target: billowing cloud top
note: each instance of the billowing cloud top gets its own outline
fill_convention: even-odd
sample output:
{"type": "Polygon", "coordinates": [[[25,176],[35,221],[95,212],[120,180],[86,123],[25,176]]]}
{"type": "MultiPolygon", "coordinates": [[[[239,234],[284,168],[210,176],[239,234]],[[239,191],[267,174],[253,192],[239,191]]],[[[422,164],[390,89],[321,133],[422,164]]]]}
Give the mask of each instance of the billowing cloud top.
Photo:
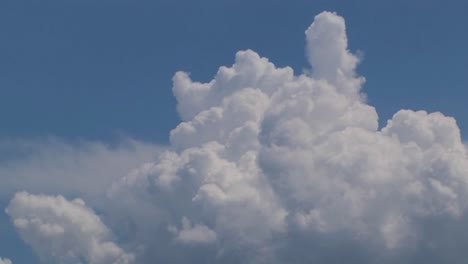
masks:
{"type": "Polygon", "coordinates": [[[344,19],[334,13],[323,11],[306,31],[306,52],[312,68],[311,73],[296,75],[290,67],[279,68],[250,49],[238,52],[232,67],[220,67],[213,80],[206,83],[193,82],[187,72],[177,72],[173,79],[178,111],[183,121],[170,133],[170,146],[153,162],[146,163],[113,184],[107,192],[106,205],[101,210],[103,219],[119,238],[121,246],[108,237],[108,230],[95,214],[80,201],[68,201],[61,197],[36,196],[23,193],[17,194],[8,207],[8,212],[25,241],[42,256],[50,256],[62,262],[72,254],[89,263],[105,263],[97,259],[124,259],[129,263],[136,257],[136,263],[312,263],[342,263],[344,258],[353,263],[376,263],[412,261],[446,246],[447,236],[438,236],[442,232],[451,232],[460,227],[467,207],[468,181],[468,158],[455,120],[439,113],[405,110],[398,111],[383,129],[378,129],[378,116],[374,108],[366,104],[361,88],[365,80],[355,72],[360,59],[348,50],[344,19]],[[83,228],[94,231],[80,233],[83,228]]]}

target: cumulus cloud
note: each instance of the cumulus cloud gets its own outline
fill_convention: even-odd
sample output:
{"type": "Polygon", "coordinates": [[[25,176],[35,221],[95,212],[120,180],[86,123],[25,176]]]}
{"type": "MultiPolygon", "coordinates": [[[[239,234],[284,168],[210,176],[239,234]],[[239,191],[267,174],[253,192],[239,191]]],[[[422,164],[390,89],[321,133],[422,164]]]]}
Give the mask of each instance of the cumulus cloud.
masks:
{"type": "Polygon", "coordinates": [[[80,199],[70,201],[61,196],[32,195],[25,192],[20,192],[15,195],[6,210],[7,214],[12,218],[13,223],[22,237],[39,255],[43,261],[47,262],[51,261],[61,263],[90,263],[97,264],[111,263],[126,264],[133,263],[134,259],[133,255],[127,253],[115,243],[109,230],[95,213],[80,199]]]}
{"type": "MultiPolygon", "coordinates": [[[[468,245],[468,236],[464,234],[468,193],[468,157],[455,120],[440,113],[406,110],[399,111],[379,130],[376,109],[367,104],[361,88],[365,80],[355,72],[360,59],[349,50],[344,19],[334,13],[323,11],[306,31],[306,51],[311,67],[311,71],[297,76],[290,67],[280,68],[251,50],[237,52],[233,66],[221,66],[213,79],[206,83],[194,82],[188,73],[178,71],[173,78],[173,90],[182,122],[170,132],[170,146],[148,162],[114,182],[107,190],[106,206],[102,208],[103,219],[115,233],[135,255],[137,263],[342,263],[344,258],[351,263],[413,263],[418,260],[427,263],[453,262],[462,245],[468,245]]],[[[11,212],[22,199],[43,200],[71,205],[94,215],[79,202],[69,202],[59,197],[32,196],[22,193],[14,198],[8,210],[21,234],[25,214],[26,227],[35,231],[24,238],[43,255],[62,255],[63,251],[33,245],[47,237],[75,230],[80,224],[67,219],[44,218],[40,209],[38,221],[47,221],[45,228],[33,222],[36,207],[23,205],[26,209],[16,214],[11,212]]],[[[79,251],[70,246],[69,251],[90,257],[89,250],[79,251]]],[[[76,238],[88,241],[92,235],[76,238]]]]}
{"type": "MultiPolygon", "coordinates": [[[[379,131],[377,111],[365,102],[365,95],[360,91],[365,79],[355,72],[360,59],[348,50],[345,20],[334,13],[324,12],[316,16],[313,24],[306,30],[306,52],[312,68],[310,73],[296,76],[290,67],[279,68],[250,50],[237,52],[234,66],[220,68],[212,81],[205,83],[193,82],[188,73],[180,72],[175,75],[173,90],[178,102],[177,108],[183,120],[171,133],[171,149],[162,154],[156,162],[149,163],[114,185],[109,195],[124,200],[142,199],[158,221],[147,225],[136,225],[143,230],[152,230],[158,225],[171,225],[183,216],[186,222],[182,231],[172,228],[172,232],[180,237],[184,230],[192,230],[189,223],[193,220],[215,233],[217,238],[215,258],[219,261],[228,259],[241,247],[246,260],[271,262],[275,259],[281,259],[297,240],[314,248],[321,241],[331,240],[339,234],[364,245],[378,245],[384,251],[398,250],[411,245],[419,246],[421,234],[420,226],[436,218],[459,219],[466,208],[468,161],[455,120],[438,113],[428,113],[421,111],[401,110],[379,131]]],[[[187,232],[187,237],[203,237],[201,232],[187,232]]],[[[139,222],[137,214],[133,214],[134,222],[139,222]]]]}

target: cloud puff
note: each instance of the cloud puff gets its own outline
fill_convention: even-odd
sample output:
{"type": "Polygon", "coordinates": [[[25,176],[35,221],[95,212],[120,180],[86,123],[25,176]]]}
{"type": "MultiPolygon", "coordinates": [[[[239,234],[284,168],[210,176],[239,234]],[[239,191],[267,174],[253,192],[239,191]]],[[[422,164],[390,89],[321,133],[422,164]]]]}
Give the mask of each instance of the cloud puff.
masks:
{"type": "Polygon", "coordinates": [[[317,79],[325,79],[332,84],[341,93],[351,96],[359,95],[358,93],[364,80],[364,77],[357,77],[355,71],[357,65],[359,61],[358,57],[351,53],[348,49],[348,42],[347,38],[344,18],[329,12],[323,12],[315,17],[314,23],[306,30],[306,37],[307,41],[306,52],[310,63],[313,69],[313,77],[317,79]]]}
{"type": "Polygon", "coordinates": [[[185,216],[182,220],[182,229],[178,231],[178,228],[174,226],[169,226],[168,230],[175,235],[178,242],[190,244],[195,243],[213,243],[216,239],[216,233],[204,225],[193,225],[185,216]]]}
{"type": "Polygon", "coordinates": [[[134,259],[133,255],[127,253],[114,242],[110,232],[97,215],[85,205],[84,201],[80,199],[69,201],[61,196],[32,195],[25,192],[20,192],[15,195],[6,210],[23,239],[34,249],[45,262],[52,261],[60,263],[91,263],[96,264],[113,263],[124,264],[133,263],[134,259]]]}
{"type": "MultiPolygon", "coordinates": [[[[113,183],[106,193],[107,199],[102,209],[103,219],[135,254],[137,263],[342,263],[344,258],[351,263],[410,263],[418,260],[427,263],[451,262],[460,245],[467,245],[468,236],[464,236],[468,193],[468,161],[465,147],[455,120],[440,113],[406,110],[399,111],[379,130],[377,111],[365,101],[366,96],[360,91],[365,80],[355,72],[360,59],[349,51],[344,19],[334,13],[323,11],[306,31],[306,51],[312,70],[296,76],[290,67],[280,68],[251,50],[237,52],[233,66],[220,68],[213,79],[206,83],[192,81],[188,73],[178,71],[173,78],[173,90],[182,122],[170,132],[170,146],[159,154],[155,160],[148,162],[113,183]]],[[[54,221],[32,239],[25,236],[25,240],[32,244],[46,237],[75,230],[77,226],[54,221]]],[[[64,254],[53,249],[32,246],[45,255],[64,254]]],[[[15,219],[34,210],[28,207],[21,215],[10,214],[15,219]]],[[[64,198],[33,197],[55,201],[64,198]]],[[[10,207],[22,199],[15,197],[10,207]]],[[[79,253],[88,257],[90,251],[86,251],[79,253]]],[[[63,202],[81,207],[75,202],[63,202]]]]}
{"type": "Polygon", "coordinates": [[[0,256],[0,264],[12,264],[11,260],[10,260],[6,258],[1,258],[0,256]]]}

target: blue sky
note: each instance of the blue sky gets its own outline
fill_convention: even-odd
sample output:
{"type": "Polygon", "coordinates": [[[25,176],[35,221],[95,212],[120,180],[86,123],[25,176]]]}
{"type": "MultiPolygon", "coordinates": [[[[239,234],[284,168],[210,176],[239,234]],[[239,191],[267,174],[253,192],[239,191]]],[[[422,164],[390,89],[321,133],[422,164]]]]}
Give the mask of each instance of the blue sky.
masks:
{"type": "Polygon", "coordinates": [[[465,50],[468,40],[465,27],[468,23],[466,1],[271,1],[209,1],[105,1],[73,0],[22,1],[2,1],[0,11],[0,29],[2,40],[0,44],[0,86],[2,90],[0,118],[3,124],[0,137],[37,137],[51,135],[72,139],[81,138],[107,141],[121,134],[157,142],[167,142],[168,132],[178,123],[171,91],[171,78],[177,70],[189,71],[196,80],[210,80],[219,65],[231,65],[236,51],[251,48],[280,66],[291,65],[297,73],[308,67],[304,55],[303,32],[318,12],[325,10],[335,11],[346,18],[351,50],[364,53],[364,59],[357,71],[368,80],[364,88],[369,97],[369,102],[377,108],[383,122],[400,108],[438,110],[456,117],[462,129],[468,126],[464,104],[467,93],[468,54],[465,50]]]}
{"type": "MultiPolygon", "coordinates": [[[[388,1],[363,0],[359,1],[321,0],[199,0],[3,0],[0,4],[0,116],[1,124],[0,141],[17,140],[40,140],[51,136],[67,142],[96,141],[112,144],[125,137],[155,144],[168,144],[170,131],[180,123],[176,108],[176,101],[171,91],[173,74],[181,70],[191,73],[192,80],[211,81],[220,65],[232,65],[235,53],[240,50],[251,49],[268,58],[279,67],[291,66],[297,75],[309,67],[304,52],[304,33],[317,14],[325,10],[334,11],[345,18],[350,50],[361,55],[363,59],[356,71],[367,79],[363,89],[368,96],[368,103],[378,109],[380,126],[385,126],[387,120],[400,109],[436,111],[455,117],[464,137],[468,128],[466,100],[468,96],[468,31],[467,1],[402,0],[388,1]]],[[[19,238],[5,214],[0,219],[0,257],[10,257],[15,263],[33,263],[37,261],[32,252],[19,238]]],[[[1,208],[7,207],[8,199],[1,195],[1,208]]]]}

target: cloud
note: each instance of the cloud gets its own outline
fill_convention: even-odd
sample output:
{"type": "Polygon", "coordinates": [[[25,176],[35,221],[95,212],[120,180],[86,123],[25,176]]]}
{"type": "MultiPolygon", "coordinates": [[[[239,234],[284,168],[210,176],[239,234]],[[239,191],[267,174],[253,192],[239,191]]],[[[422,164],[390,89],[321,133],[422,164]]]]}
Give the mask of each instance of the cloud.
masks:
{"type": "Polygon", "coordinates": [[[306,37],[307,41],[306,52],[310,63],[313,69],[313,77],[317,79],[325,79],[332,84],[341,93],[353,96],[359,95],[359,91],[364,81],[364,77],[357,77],[355,71],[357,65],[359,61],[358,57],[351,53],[348,49],[348,43],[344,18],[329,12],[323,12],[315,17],[314,23],[306,30],[306,37]]]}
{"type": "Polygon", "coordinates": [[[10,260],[6,258],[1,258],[0,256],[0,264],[12,264],[11,260],[10,260]]]}
{"type": "Polygon", "coordinates": [[[111,146],[97,141],[84,141],[68,142],[56,137],[50,137],[44,139],[26,140],[22,139],[6,140],[0,141],[0,169],[1,181],[0,190],[1,196],[12,196],[15,192],[25,190],[35,193],[62,194],[70,194],[86,198],[89,203],[91,198],[93,203],[99,201],[105,193],[105,189],[115,180],[124,176],[131,170],[143,163],[152,160],[162,148],[155,145],[126,138],[122,138],[117,144],[111,146]]]}
{"type": "Polygon", "coordinates": [[[15,195],[6,210],[23,239],[37,252],[44,262],[55,261],[61,263],[91,263],[95,264],[104,263],[128,264],[134,262],[133,254],[128,254],[113,241],[110,231],[93,211],[87,207],[83,200],[77,199],[70,201],[61,196],[32,195],[25,192],[20,192],[15,195]]]}
{"type": "MultiPolygon", "coordinates": [[[[135,256],[135,263],[342,263],[344,258],[349,263],[441,263],[456,262],[456,256],[466,259],[460,249],[468,244],[468,236],[465,232],[468,186],[468,157],[455,120],[440,113],[428,113],[424,111],[400,110],[379,130],[376,109],[367,104],[362,89],[365,79],[355,72],[360,59],[348,49],[344,19],[334,13],[323,11],[306,31],[306,53],[312,68],[309,72],[298,75],[289,67],[280,68],[251,50],[237,52],[233,66],[220,67],[213,79],[207,83],[193,82],[188,73],[178,71],[173,78],[173,90],[182,122],[170,132],[170,146],[158,151],[156,159],[146,162],[123,177],[106,177],[93,192],[106,192],[99,210],[105,223],[135,256]],[[110,179],[114,183],[106,189],[110,179]]],[[[30,221],[34,206],[29,206],[18,216],[10,212],[14,220],[26,214],[27,227],[34,226],[33,238],[24,239],[44,256],[63,255],[63,251],[33,245],[46,237],[76,230],[78,223],[70,224],[71,220],[49,220],[43,230],[30,221]]],[[[10,208],[23,196],[78,207],[95,217],[91,210],[60,197],[31,196],[23,193],[13,199],[10,208]]],[[[90,236],[76,236],[78,246],[88,240],[90,236]]],[[[70,251],[89,256],[89,250],[79,251],[70,246],[70,251]]],[[[81,190],[94,181],[90,177],[86,184],[76,186],[81,190]]]]}
{"type": "MultiPolygon", "coordinates": [[[[137,229],[152,230],[159,225],[172,225],[181,218],[203,224],[217,236],[215,260],[221,262],[231,258],[233,254],[247,262],[271,262],[285,257],[297,241],[315,248],[322,240],[334,243],[336,236],[346,237],[357,245],[378,245],[379,252],[391,252],[422,245],[420,227],[435,219],[459,219],[466,208],[468,165],[465,149],[455,120],[439,113],[405,110],[398,111],[383,129],[378,130],[378,115],[374,108],[365,102],[365,95],[360,91],[365,79],[355,72],[360,59],[348,50],[344,19],[334,13],[323,11],[306,31],[306,50],[312,69],[311,73],[295,76],[291,68],[278,68],[251,50],[238,52],[233,67],[221,67],[212,81],[205,83],[193,82],[187,73],[179,72],[174,77],[174,93],[178,102],[177,108],[183,120],[171,133],[171,145],[173,149],[162,154],[157,161],[146,165],[114,185],[109,196],[125,200],[143,200],[146,216],[151,209],[158,222],[137,224],[137,229]]],[[[315,259],[327,261],[326,254],[315,252],[315,259]]],[[[142,217],[132,209],[135,224],[142,217]]],[[[182,234],[173,230],[177,238],[182,234]]]]}
{"type": "Polygon", "coordinates": [[[178,228],[174,226],[169,226],[168,230],[174,234],[178,242],[190,244],[205,243],[213,243],[216,239],[216,233],[204,225],[193,225],[185,216],[182,220],[182,229],[178,231],[178,228]]]}

